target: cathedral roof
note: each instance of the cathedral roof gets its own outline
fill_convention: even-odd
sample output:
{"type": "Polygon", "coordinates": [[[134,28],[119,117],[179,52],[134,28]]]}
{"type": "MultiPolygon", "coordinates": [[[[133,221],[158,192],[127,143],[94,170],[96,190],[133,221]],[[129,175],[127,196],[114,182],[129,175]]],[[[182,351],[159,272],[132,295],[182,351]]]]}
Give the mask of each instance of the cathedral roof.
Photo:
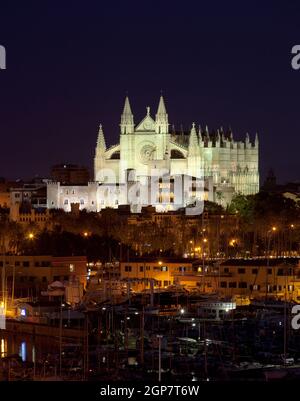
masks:
{"type": "Polygon", "coordinates": [[[137,126],[135,129],[135,131],[155,131],[155,122],[151,116],[150,115],[150,107],[147,107],[147,113],[145,117],[143,119],[137,126]]]}

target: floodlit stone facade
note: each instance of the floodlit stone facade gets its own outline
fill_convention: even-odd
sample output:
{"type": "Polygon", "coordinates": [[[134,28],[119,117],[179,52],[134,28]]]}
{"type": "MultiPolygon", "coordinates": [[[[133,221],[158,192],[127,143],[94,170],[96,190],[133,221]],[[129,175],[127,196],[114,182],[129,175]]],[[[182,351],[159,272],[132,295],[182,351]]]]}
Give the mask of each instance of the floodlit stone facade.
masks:
{"type": "Polygon", "coordinates": [[[69,212],[73,203],[79,204],[79,208],[94,211],[99,211],[106,207],[116,208],[120,205],[130,204],[132,212],[139,212],[143,206],[152,205],[160,212],[174,210],[191,205],[198,213],[202,213],[201,205],[205,199],[225,205],[229,204],[234,194],[239,193],[247,195],[257,193],[259,189],[259,177],[258,164],[259,144],[257,134],[254,143],[251,143],[248,133],[244,141],[234,141],[232,132],[225,133],[222,128],[213,133],[208,130],[196,129],[194,122],[189,133],[176,133],[174,129],[170,129],[165,103],[161,95],[155,118],[152,118],[149,107],[147,107],[146,116],[136,126],[128,97],[126,97],[120,123],[120,142],[107,148],[103,129],[100,123],[94,161],[94,182],[79,186],[63,185],[58,182],[48,182],[47,201],[48,208],[61,208],[69,212]]]}
{"type": "Polygon", "coordinates": [[[103,130],[100,124],[94,163],[95,180],[100,182],[108,178],[106,173],[112,171],[118,182],[122,183],[126,182],[126,173],[129,169],[133,171],[137,180],[142,176],[150,176],[159,171],[165,171],[172,176],[182,174],[203,179],[203,177],[212,177],[214,189],[213,200],[219,203],[228,204],[235,193],[247,194],[256,194],[259,190],[259,172],[258,168],[259,148],[258,136],[256,135],[254,143],[251,143],[247,133],[244,141],[235,141],[231,132],[225,134],[222,128],[214,132],[209,132],[208,128],[197,130],[193,122],[189,135],[179,134],[169,129],[168,115],[162,95],[159,101],[158,109],[154,120],[151,116],[149,106],[145,118],[136,126],[128,97],[126,97],[120,125],[120,143],[107,148],[103,130]]]}

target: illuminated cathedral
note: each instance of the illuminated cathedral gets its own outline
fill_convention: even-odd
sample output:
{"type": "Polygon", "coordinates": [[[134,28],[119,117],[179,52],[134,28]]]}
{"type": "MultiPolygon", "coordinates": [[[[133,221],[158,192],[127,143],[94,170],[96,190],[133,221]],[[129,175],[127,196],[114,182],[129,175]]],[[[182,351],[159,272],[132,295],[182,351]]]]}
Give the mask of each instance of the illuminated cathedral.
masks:
{"type": "Polygon", "coordinates": [[[81,208],[98,211],[105,207],[118,207],[119,205],[130,204],[132,211],[140,211],[141,207],[151,204],[159,211],[175,210],[189,205],[199,198],[201,200],[210,200],[225,205],[229,204],[234,195],[238,193],[246,195],[258,193],[259,189],[259,143],[257,133],[252,143],[247,133],[243,141],[236,141],[231,130],[225,132],[222,128],[210,132],[207,126],[203,129],[192,123],[189,132],[177,131],[170,127],[168,114],[163,96],[160,96],[158,107],[155,116],[151,115],[150,107],[146,107],[146,114],[142,120],[136,124],[128,97],[126,97],[120,121],[120,142],[107,148],[103,126],[100,123],[94,159],[94,182],[89,183],[86,187],[62,188],[59,183],[49,183],[49,207],[61,207],[69,211],[72,203],[78,203],[81,208]],[[128,193],[134,188],[135,195],[141,192],[143,187],[147,193],[152,177],[159,177],[158,182],[159,187],[148,200],[135,198],[134,202],[128,197],[128,193]],[[176,199],[175,183],[180,178],[178,182],[188,178],[192,184],[182,189],[176,199]],[[194,185],[194,180],[202,181],[202,186],[194,185]],[[161,185],[162,181],[168,184],[161,185]]]}

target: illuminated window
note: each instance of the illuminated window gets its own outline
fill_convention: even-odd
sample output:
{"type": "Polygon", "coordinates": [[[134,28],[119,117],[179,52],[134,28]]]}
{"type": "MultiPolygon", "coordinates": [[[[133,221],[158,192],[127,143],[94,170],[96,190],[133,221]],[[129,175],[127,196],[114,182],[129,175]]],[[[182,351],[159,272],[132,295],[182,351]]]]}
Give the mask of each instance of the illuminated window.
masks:
{"type": "Polygon", "coordinates": [[[162,266],[161,269],[162,272],[167,272],[168,271],[168,267],[166,266],[162,266]]]}
{"type": "Polygon", "coordinates": [[[69,268],[70,272],[74,272],[74,265],[72,264],[70,264],[69,268]]]}

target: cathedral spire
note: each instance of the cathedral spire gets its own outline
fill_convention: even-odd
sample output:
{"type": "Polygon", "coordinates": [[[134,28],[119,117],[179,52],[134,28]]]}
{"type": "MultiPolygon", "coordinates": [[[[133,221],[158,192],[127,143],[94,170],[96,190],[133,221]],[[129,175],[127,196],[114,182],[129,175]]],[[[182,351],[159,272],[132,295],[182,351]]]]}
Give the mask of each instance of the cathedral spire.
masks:
{"type": "Polygon", "coordinates": [[[194,149],[195,151],[195,147],[198,147],[198,139],[195,127],[195,123],[193,121],[191,131],[190,130],[189,142],[189,152],[193,152],[194,149]]]}
{"type": "Polygon", "coordinates": [[[159,104],[157,112],[157,115],[166,115],[167,113],[166,114],[166,109],[164,101],[162,94],[160,97],[159,104]]]}
{"type": "Polygon", "coordinates": [[[128,96],[126,96],[124,105],[123,112],[121,116],[121,121],[120,125],[121,129],[121,133],[124,134],[133,133],[134,131],[134,121],[128,96]]]}
{"type": "Polygon", "coordinates": [[[123,115],[132,115],[131,107],[130,104],[128,96],[126,96],[123,110],[123,115]]]}
{"type": "Polygon", "coordinates": [[[162,95],[161,94],[160,98],[157,112],[155,121],[156,123],[156,132],[159,133],[168,133],[168,125],[169,127],[168,120],[168,115],[166,111],[165,103],[162,95]]]}
{"type": "Polygon", "coordinates": [[[100,124],[99,127],[97,142],[97,150],[104,152],[106,151],[106,146],[104,134],[102,126],[102,124],[100,124]]]}
{"type": "Polygon", "coordinates": [[[258,133],[256,133],[255,138],[255,146],[257,147],[259,143],[258,133]]]}

